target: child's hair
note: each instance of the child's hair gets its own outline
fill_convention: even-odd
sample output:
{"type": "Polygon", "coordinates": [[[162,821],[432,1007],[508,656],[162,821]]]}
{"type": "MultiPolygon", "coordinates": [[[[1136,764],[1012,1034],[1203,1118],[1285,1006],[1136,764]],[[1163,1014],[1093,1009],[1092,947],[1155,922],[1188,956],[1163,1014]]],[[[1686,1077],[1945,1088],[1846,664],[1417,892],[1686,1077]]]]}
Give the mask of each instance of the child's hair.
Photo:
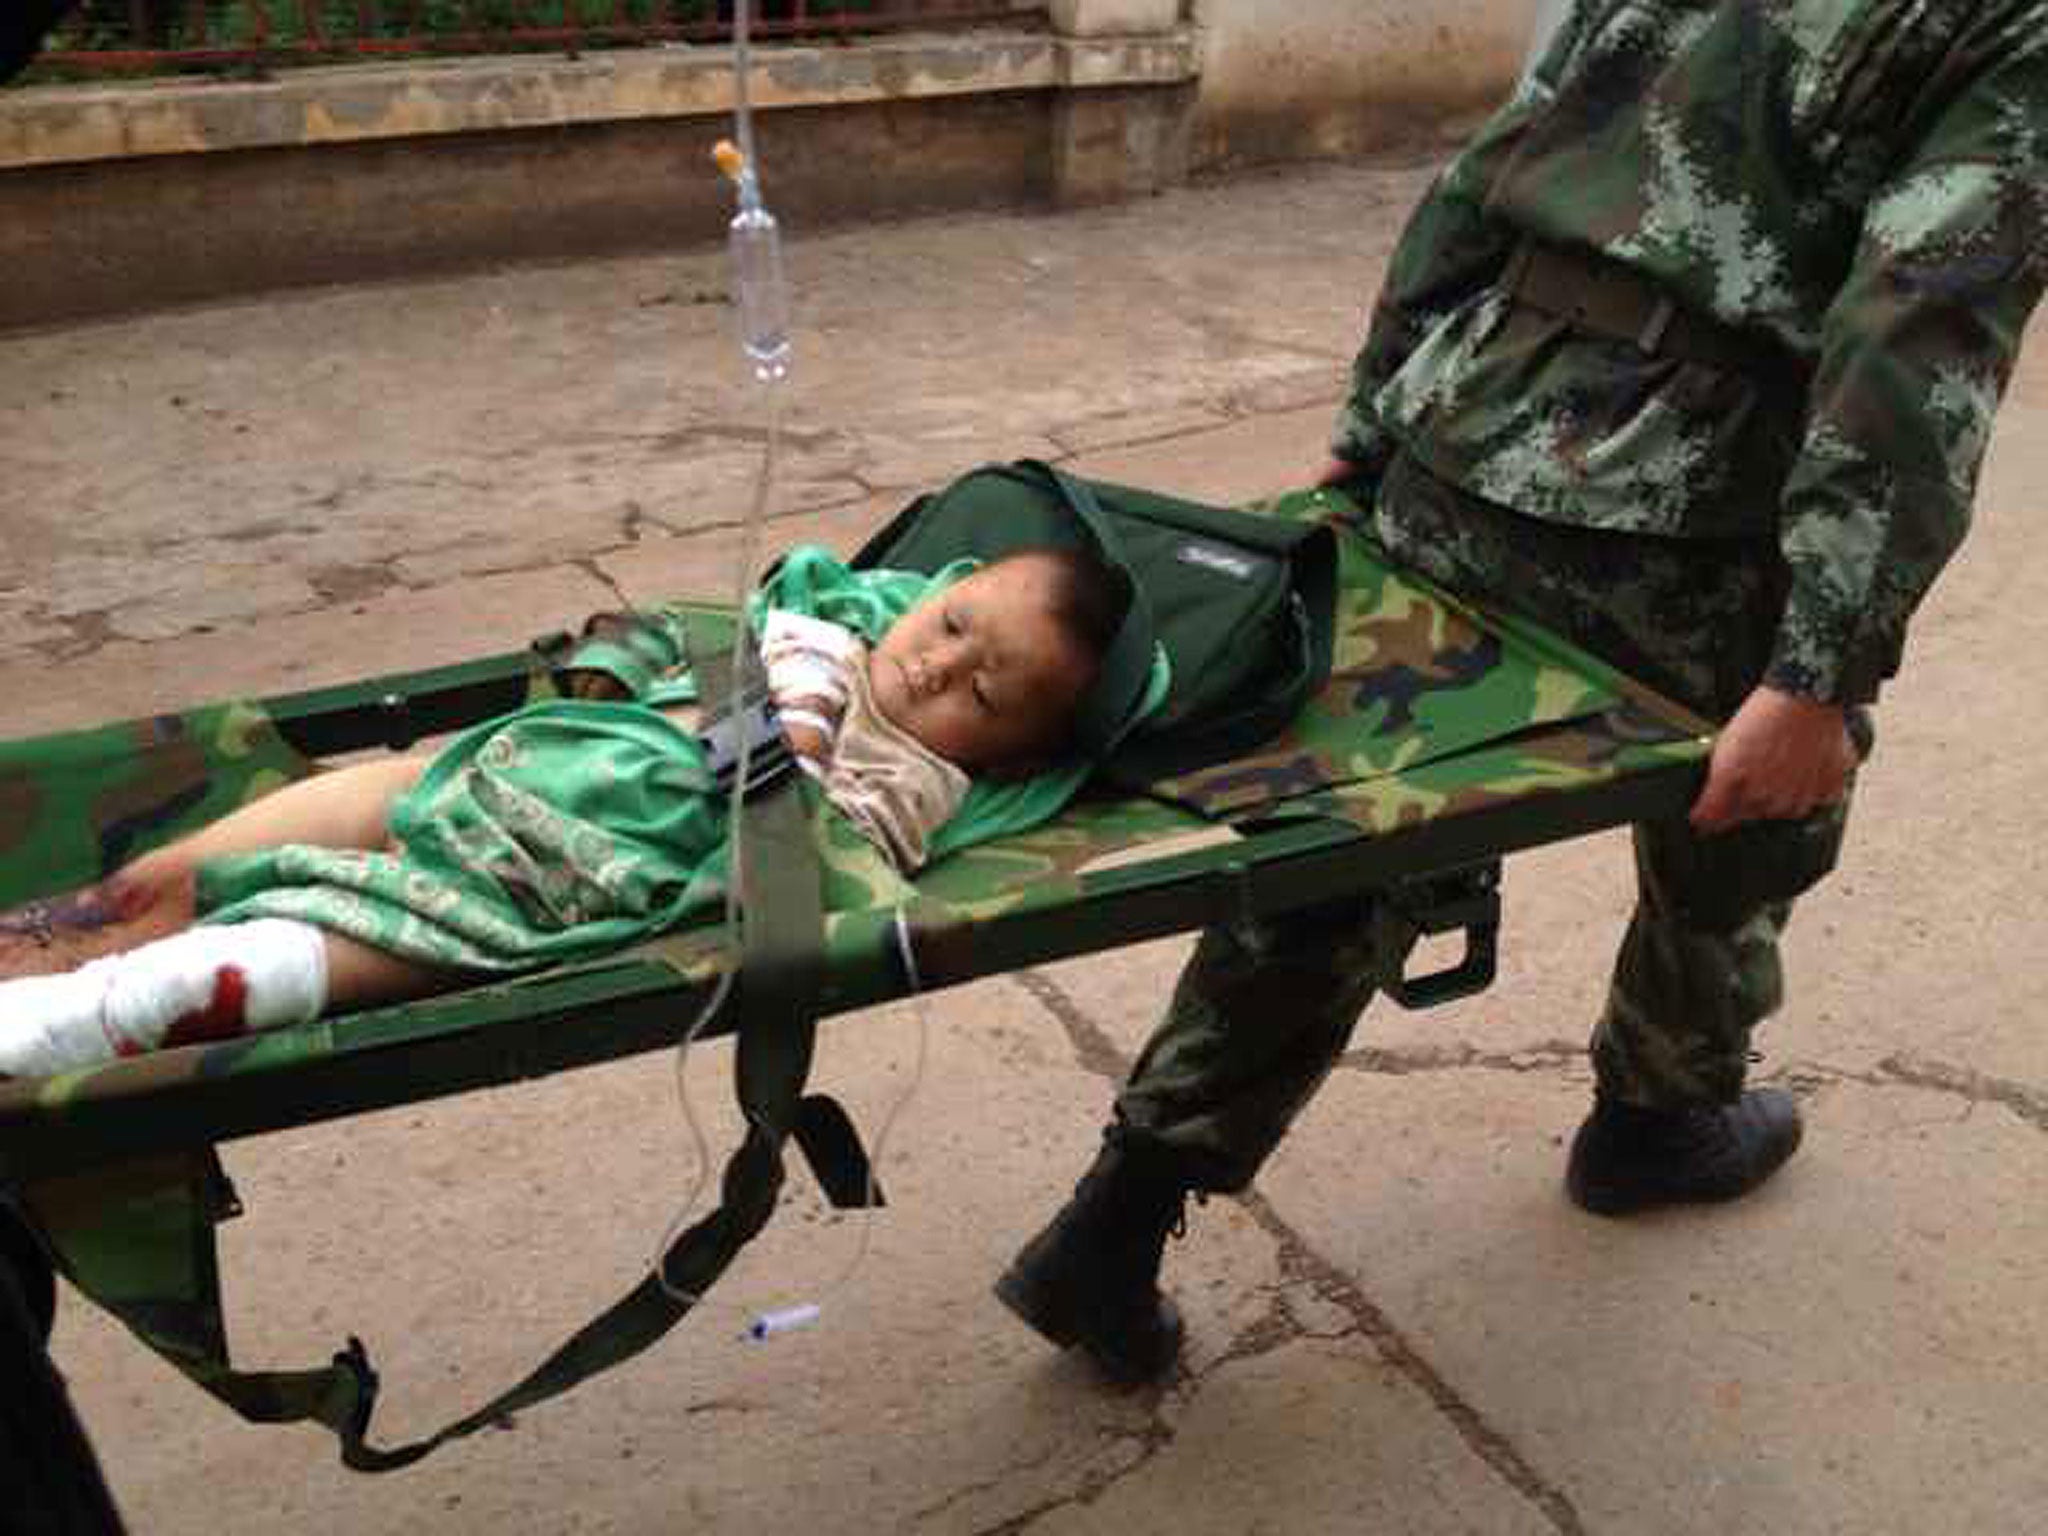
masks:
{"type": "Polygon", "coordinates": [[[1030,546],[1014,551],[1002,559],[1035,559],[1045,562],[1052,576],[1049,586],[1050,616],[1086,660],[1089,674],[1056,738],[1046,745],[1052,758],[1065,758],[1081,750],[1080,725],[1081,707],[1115,639],[1134,595],[1129,573],[1090,547],[1030,546]]]}
{"type": "Polygon", "coordinates": [[[1007,558],[1030,557],[1046,560],[1055,573],[1052,589],[1052,615],[1063,630],[1097,666],[1105,658],[1129,607],[1133,587],[1127,573],[1091,548],[1048,546],[1035,546],[1017,551],[1007,558]]]}

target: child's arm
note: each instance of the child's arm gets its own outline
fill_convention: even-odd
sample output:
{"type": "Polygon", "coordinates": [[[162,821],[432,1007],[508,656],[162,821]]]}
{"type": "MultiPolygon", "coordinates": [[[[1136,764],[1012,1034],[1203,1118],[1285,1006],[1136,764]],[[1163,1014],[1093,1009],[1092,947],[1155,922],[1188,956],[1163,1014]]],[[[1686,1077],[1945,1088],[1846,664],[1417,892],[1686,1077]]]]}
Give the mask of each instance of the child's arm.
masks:
{"type": "Polygon", "coordinates": [[[806,694],[779,698],[777,702],[778,720],[782,733],[792,752],[810,766],[822,770],[829,762],[834,731],[843,708],[842,700],[822,694],[806,694]]]}
{"type": "MultiPolygon", "coordinates": [[[[934,589],[974,569],[974,560],[955,561],[934,574],[889,570],[853,570],[823,546],[797,545],[781,557],[750,600],[757,625],[769,608],[789,611],[835,624],[873,643],[910,608],[934,589]]],[[[653,688],[687,674],[686,616],[678,609],[659,607],[597,614],[588,620],[567,668],[567,686],[573,698],[645,700],[653,688]]]]}
{"type": "Polygon", "coordinates": [[[681,672],[687,663],[681,618],[662,609],[596,613],[584,625],[580,642],[566,670],[567,687],[572,698],[600,700],[644,699],[656,683],[681,672]]]}

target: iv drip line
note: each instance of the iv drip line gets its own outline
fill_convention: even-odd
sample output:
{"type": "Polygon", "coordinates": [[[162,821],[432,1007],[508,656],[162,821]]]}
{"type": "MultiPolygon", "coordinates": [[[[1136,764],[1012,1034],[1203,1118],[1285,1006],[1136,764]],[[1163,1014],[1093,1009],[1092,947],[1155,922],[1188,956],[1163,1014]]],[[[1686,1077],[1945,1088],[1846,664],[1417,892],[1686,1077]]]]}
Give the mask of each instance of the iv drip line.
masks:
{"type": "MultiPolygon", "coordinates": [[[[736,623],[750,623],[749,602],[779,446],[782,397],[792,367],[789,309],[779,227],[762,196],[755,154],[750,93],[749,0],[734,0],[735,111],[737,144],[721,140],[712,153],[718,167],[734,184],[738,208],[728,227],[728,249],[739,342],[764,399],[767,422],[762,459],[745,523],[735,575],[732,609],[736,623]]],[[[686,1072],[689,1049],[725,1001],[737,974],[744,915],[739,903],[737,873],[741,865],[743,787],[748,779],[752,741],[742,732],[727,821],[728,837],[724,914],[727,954],[734,957],[678,1043],[675,1056],[677,1092],[696,1156],[697,1170],[690,1192],[665,1229],[651,1266],[656,1283],[675,1300],[693,1304],[702,1299],[670,1284],[663,1259],[695,1210],[712,1175],[710,1147],[689,1095],[686,1072]]],[[[895,936],[910,988],[918,1033],[912,1076],[883,1121],[870,1159],[868,1197],[859,1245],[849,1265],[822,1293],[826,1298],[846,1288],[867,1256],[877,1207],[874,1174],[897,1118],[922,1081],[928,1047],[929,1017],[901,909],[897,910],[895,936]]],[[[816,1322],[823,1308],[813,1300],[753,1314],[742,1337],[758,1341],[816,1322]]],[[[729,708],[743,683],[735,667],[729,708]]]]}

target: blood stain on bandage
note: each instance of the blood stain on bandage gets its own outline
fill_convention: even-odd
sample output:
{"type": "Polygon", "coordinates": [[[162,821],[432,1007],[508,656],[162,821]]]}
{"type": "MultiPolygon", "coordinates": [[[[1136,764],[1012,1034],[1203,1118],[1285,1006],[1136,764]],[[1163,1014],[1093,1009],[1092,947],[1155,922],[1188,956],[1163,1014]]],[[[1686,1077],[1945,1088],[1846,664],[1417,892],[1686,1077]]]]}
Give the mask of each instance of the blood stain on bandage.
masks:
{"type": "Polygon", "coordinates": [[[245,973],[239,966],[223,965],[217,970],[211,999],[204,1007],[189,1012],[171,1022],[161,1045],[166,1048],[234,1038],[246,1033],[246,1008],[248,989],[245,973]]]}

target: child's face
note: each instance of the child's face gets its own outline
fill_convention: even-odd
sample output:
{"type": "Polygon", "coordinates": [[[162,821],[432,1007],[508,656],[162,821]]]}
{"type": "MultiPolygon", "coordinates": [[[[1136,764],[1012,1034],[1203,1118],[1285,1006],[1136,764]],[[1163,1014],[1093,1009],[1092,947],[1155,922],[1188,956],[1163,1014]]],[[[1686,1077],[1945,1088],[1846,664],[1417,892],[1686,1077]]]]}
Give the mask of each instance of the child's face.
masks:
{"type": "Polygon", "coordinates": [[[886,718],[934,752],[970,773],[1025,769],[1060,741],[1094,672],[1094,663],[1052,615],[1052,568],[1044,560],[1024,556],[996,562],[928,598],[895,623],[872,652],[868,670],[875,702],[886,718]]]}

